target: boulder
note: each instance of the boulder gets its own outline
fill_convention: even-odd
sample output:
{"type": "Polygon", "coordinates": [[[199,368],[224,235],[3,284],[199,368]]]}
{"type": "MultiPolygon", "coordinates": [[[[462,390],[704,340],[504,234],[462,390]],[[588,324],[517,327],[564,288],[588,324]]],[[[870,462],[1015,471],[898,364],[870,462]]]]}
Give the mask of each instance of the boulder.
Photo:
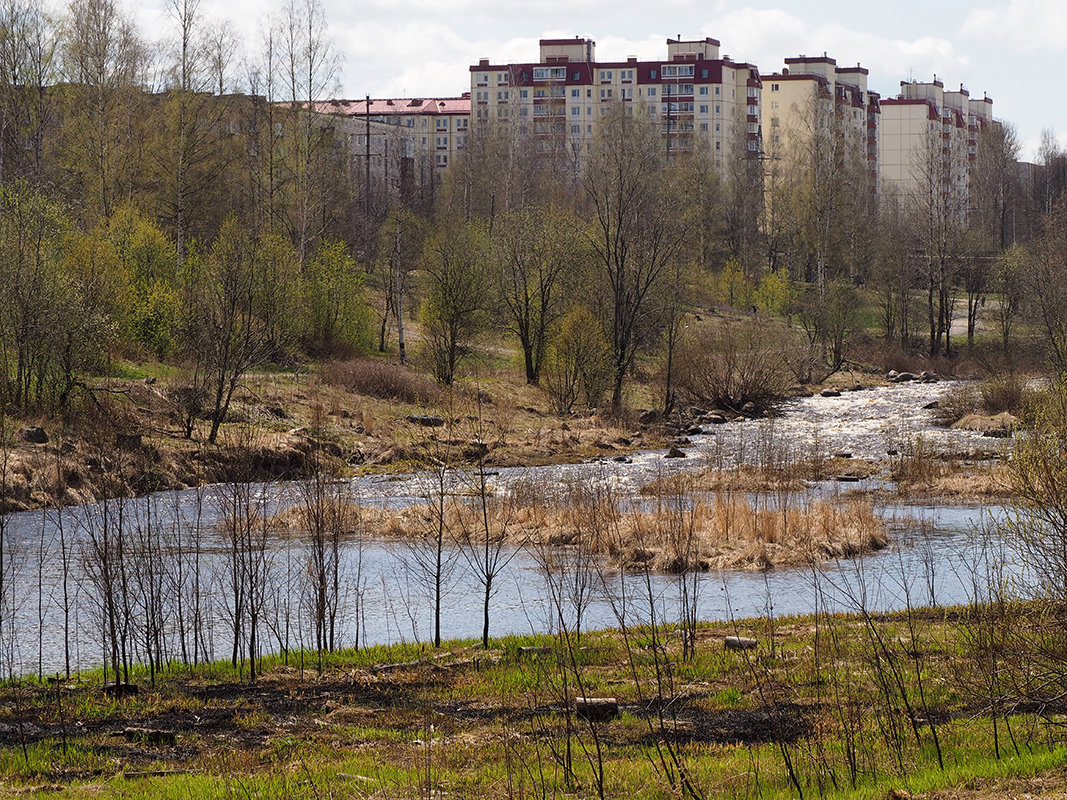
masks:
{"type": "Polygon", "coordinates": [[[426,427],[443,427],[446,421],[441,417],[436,415],[420,414],[411,414],[405,418],[410,423],[426,427]]]}
{"type": "Polygon", "coordinates": [[[908,382],[916,380],[916,376],[909,372],[900,372],[892,382],[901,383],[908,382]]]}
{"type": "Polygon", "coordinates": [[[756,649],[758,643],[755,638],[736,636],[727,636],[724,640],[724,648],[734,650],[751,650],[756,649]]]}
{"type": "Polygon", "coordinates": [[[662,415],[659,410],[653,409],[642,411],[638,418],[639,423],[643,425],[648,425],[660,421],[662,415]]]}
{"type": "Polygon", "coordinates": [[[45,444],[49,442],[49,437],[42,427],[38,426],[30,426],[22,428],[18,432],[18,438],[25,442],[36,444],[45,444]]]}
{"type": "Polygon", "coordinates": [[[132,451],[139,449],[142,445],[142,434],[136,433],[117,433],[115,436],[115,447],[122,450],[132,451]]]}
{"type": "Polygon", "coordinates": [[[590,721],[600,722],[609,720],[619,715],[619,708],[617,698],[610,698],[576,697],[574,701],[574,709],[577,716],[590,721]]]}
{"type": "Polygon", "coordinates": [[[676,446],[672,446],[668,451],[664,458],[670,459],[679,458],[686,458],[687,456],[685,452],[684,452],[676,446]]]}
{"type": "Polygon", "coordinates": [[[841,396],[841,392],[837,390],[827,388],[821,391],[820,396],[828,398],[839,397],[841,396]]]}

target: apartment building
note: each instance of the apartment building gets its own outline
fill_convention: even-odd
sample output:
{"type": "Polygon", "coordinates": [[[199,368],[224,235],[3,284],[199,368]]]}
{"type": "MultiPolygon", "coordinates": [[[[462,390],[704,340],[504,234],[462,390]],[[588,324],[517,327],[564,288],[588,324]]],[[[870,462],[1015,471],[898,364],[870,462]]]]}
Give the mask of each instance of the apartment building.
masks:
{"type": "Polygon", "coordinates": [[[868,89],[868,70],[859,64],[854,67],[840,65],[824,53],[821,57],[800,56],[786,59],[782,71],[761,76],[763,87],[762,123],[765,155],[775,159],[781,159],[801,153],[809,153],[812,137],[834,135],[847,142],[857,156],[867,162],[872,175],[877,175],[879,164],[879,120],[881,111],[879,94],[868,89]]]}
{"type": "Polygon", "coordinates": [[[639,61],[634,56],[623,61],[597,62],[594,40],[577,37],[570,39],[541,39],[539,61],[527,63],[495,64],[484,58],[470,69],[473,126],[511,124],[519,137],[528,137],[540,151],[562,153],[578,162],[589,153],[596,126],[614,104],[625,104],[629,113],[645,115],[661,127],[664,147],[668,155],[700,146],[713,154],[720,168],[726,159],[760,152],[760,80],[757,68],[720,55],[720,42],[711,38],[696,40],[668,39],[666,58],[658,61],[639,61]]]}
{"type": "Polygon", "coordinates": [[[935,77],[932,82],[902,81],[900,95],[882,102],[881,166],[880,174],[883,191],[895,193],[902,197],[929,190],[930,185],[939,185],[942,195],[959,200],[960,213],[965,213],[970,172],[978,153],[980,134],[993,122],[991,98],[973,99],[962,85],[958,91],[945,91],[944,84],[935,77]]]}
{"type": "Polygon", "coordinates": [[[354,159],[369,159],[373,174],[383,176],[399,169],[399,164],[406,158],[421,172],[433,172],[445,169],[468,143],[471,104],[469,95],[464,94],[458,97],[405,99],[332,100],[315,103],[315,111],[339,120],[343,139],[354,159]]]}

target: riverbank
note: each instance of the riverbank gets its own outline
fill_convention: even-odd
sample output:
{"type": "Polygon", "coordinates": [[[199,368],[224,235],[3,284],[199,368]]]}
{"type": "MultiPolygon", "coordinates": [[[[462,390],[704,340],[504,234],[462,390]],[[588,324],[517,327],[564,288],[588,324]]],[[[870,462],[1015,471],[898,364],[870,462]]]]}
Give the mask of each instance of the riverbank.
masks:
{"type": "Polygon", "coordinates": [[[631,412],[615,417],[595,413],[554,415],[546,393],[504,375],[462,385],[446,396],[430,384],[419,390],[397,390],[403,397],[376,397],[390,393],[361,385],[359,391],[322,373],[253,375],[239,391],[216,444],[207,443],[207,422],[195,420],[189,437],[180,427],[175,395],[181,387],[164,379],[110,380],[102,409],[67,422],[33,418],[4,420],[0,466],[0,509],[19,511],[81,504],[94,500],[231,481],[299,480],[314,472],[343,477],[384,472],[411,473],[435,464],[480,465],[492,469],[601,461],[625,462],[638,453],[656,449],[701,461],[686,471],[701,471],[707,491],[794,491],[813,481],[877,478],[894,481],[902,496],[956,502],[1007,498],[1008,489],[992,459],[1005,449],[1004,440],[986,438],[981,430],[949,430],[953,440],[935,444],[936,418],[920,407],[937,403],[939,385],[911,384],[838,392],[793,401],[782,420],[755,421],[727,412],[685,407],[667,418],[640,410],[657,404],[653,386],[636,386],[630,400],[631,412]],[[879,407],[867,420],[854,418],[870,403],[879,407]],[[897,398],[887,403],[880,399],[887,391],[897,398]]]}
{"type": "Polygon", "coordinates": [[[619,630],[575,632],[570,621],[565,634],[494,639],[487,650],[456,640],[437,650],[413,644],[333,653],[294,652],[261,660],[256,684],[247,683],[247,663],[170,668],[151,682],[141,669],[129,676],[139,689],[120,698],[102,693],[99,673],[46,683],[0,686],[0,778],[4,794],[43,797],[254,797],[275,798],[461,796],[475,798],[548,796],[605,797],[778,797],[1007,798],[1022,790],[1035,797],[1062,797],[1067,781],[1059,722],[1065,709],[1038,693],[1056,665],[1041,660],[1036,634],[1049,635],[1047,609],[1041,604],[916,610],[907,613],[766,618],[679,628],[667,621],[619,630]],[[989,635],[1000,644],[988,652],[989,635]]]}

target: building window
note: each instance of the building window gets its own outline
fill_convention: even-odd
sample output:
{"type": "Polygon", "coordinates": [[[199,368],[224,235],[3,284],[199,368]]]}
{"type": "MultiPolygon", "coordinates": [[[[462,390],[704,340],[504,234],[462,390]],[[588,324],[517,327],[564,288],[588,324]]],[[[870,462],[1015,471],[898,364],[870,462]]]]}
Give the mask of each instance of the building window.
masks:
{"type": "Polygon", "coordinates": [[[523,89],[521,90],[520,91],[520,99],[528,99],[529,95],[529,93],[527,89],[523,89]]]}
{"type": "Polygon", "coordinates": [[[611,81],[613,78],[613,72],[610,70],[604,71],[606,70],[600,70],[600,81],[611,81]]]}
{"type": "Polygon", "coordinates": [[[571,108],[571,115],[574,116],[579,116],[580,114],[580,108],[576,106],[575,106],[571,108]]]}
{"type": "Polygon", "coordinates": [[[654,87],[649,87],[648,90],[648,96],[651,97],[655,97],[657,92],[656,88],[654,87]]]}
{"type": "Polygon", "coordinates": [[[718,96],[720,95],[720,91],[721,87],[717,86],[715,88],[715,95],[718,96]]]}
{"type": "Polygon", "coordinates": [[[708,94],[708,87],[706,86],[701,86],[699,90],[699,94],[703,96],[707,96],[708,94]]]}
{"type": "Polygon", "coordinates": [[[701,105],[699,108],[701,114],[707,114],[709,109],[709,105],[701,105]]]}
{"type": "Polygon", "coordinates": [[[717,150],[721,150],[721,141],[716,140],[715,145],[715,149],[717,150]]]}
{"type": "Polygon", "coordinates": [[[757,91],[756,87],[747,87],[747,97],[757,97],[757,91]]]}
{"type": "Polygon", "coordinates": [[[574,98],[580,98],[580,89],[574,88],[571,91],[571,97],[574,98]]]}
{"type": "Polygon", "coordinates": [[[580,80],[580,73],[576,71],[572,73],[572,80],[576,81],[580,80]]]}
{"type": "Polygon", "coordinates": [[[436,120],[436,129],[441,130],[448,130],[448,118],[440,118],[436,120]]]}
{"type": "Polygon", "coordinates": [[[701,78],[706,79],[709,77],[709,70],[706,68],[702,68],[701,71],[701,78]]]}
{"type": "Polygon", "coordinates": [[[574,134],[579,134],[580,132],[580,125],[574,124],[575,125],[571,125],[571,133],[574,134]]]}
{"type": "Polygon", "coordinates": [[[657,79],[657,70],[653,69],[651,70],[650,71],[650,79],[653,80],[657,79]]]}
{"type": "Polygon", "coordinates": [[[700,129],[702,132],[706,132],[710,129],[708,123],[701,123],[700,125],[700,129]]]}
{"type": "Polygon", "coordinates": [[[508,76],[507,73],[500,73],[498,76],[498,84],[507,84],[508,80],[508,76]]]}
{"type": "Polygon", "coordinates": [[[780,85],[777,83],[772,83],[771,88],[771,92],[776,92],[780,91],[780,85]]]}
{"type": "Polygon", "coordinates": [[[673,77],[692,77],[695,73],[695,66],[692,64],[667,64],[662,66],[662,74],[664,78],[673,77]]]}

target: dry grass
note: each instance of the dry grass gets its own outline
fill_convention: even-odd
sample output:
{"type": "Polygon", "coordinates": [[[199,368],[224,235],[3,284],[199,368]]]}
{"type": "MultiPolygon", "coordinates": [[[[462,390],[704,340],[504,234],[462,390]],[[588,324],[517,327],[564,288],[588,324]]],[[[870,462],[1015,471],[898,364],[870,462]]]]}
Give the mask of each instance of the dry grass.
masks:
{"type": "MultiPolygon", "coordinates": [[[[869,503],[861,501],[808,501],[791,506],[758,508],[744,498],[719,494],[693,495],[683,501],[664,503],[654,510],[625,509],[616,499],[591,487],[569,487],[556,498],[525,491],[509,498],[488,498],[489,538],[538,548],[542,553],[563,546],[576,546],[591,554],[607,558],[613,566],[670,573],[727,569],[765,570],[780,566],[796,566],[849,557],[882,549],[888,542],[884,526],[869,503]]],[[[397,512],[375,511],[376,519],[368,528],[384,536],[419,537],[436,530],[437,518],[429,506],[419,506],[397,512]]],[[[446,504],[444,523],[453,541],[479,541],[484,535],[480,503],[455,497],[446,504]]]]}
{"type": "Polygon", "coordinates": [[[359,358],[346,361],[335,361],[326,363],[321,370],[322,379],[328,384],[340,386],[351,392],[372,397],[411,404],[433,404],[440,398],[441,390],[432,380],[407,368],[375,359],[359,358]]]}

